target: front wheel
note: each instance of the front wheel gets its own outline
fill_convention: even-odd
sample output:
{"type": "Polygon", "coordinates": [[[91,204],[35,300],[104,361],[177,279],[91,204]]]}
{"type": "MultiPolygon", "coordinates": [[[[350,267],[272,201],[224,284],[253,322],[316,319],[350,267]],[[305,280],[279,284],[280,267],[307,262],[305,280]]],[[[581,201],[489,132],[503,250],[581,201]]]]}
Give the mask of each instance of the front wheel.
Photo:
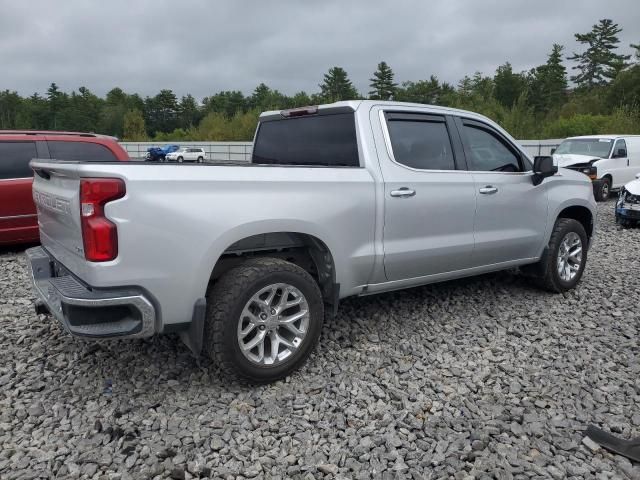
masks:
{"type": "Polygon", "coordinates": [[[601,179],[598,183],[594,185],[594,196],[597,201],[606,201],[610,197],[611,191],[611,180],[607,177],[601,179]]]}
{"type": "Polygon", "coordinates": [[[285,377],[297,369],[308,359],[320,336],[324,315],[322,295],[316,282],[306,271],[294,264],[277,258],[260,258],[249,260],[224,274],[207,293],[207,314],[204,333],[204,343],[207,353],[220,367],[227,376],[239,377],[252,383],[268,383],[285,377]]]}
{"type": "Polygon", "coordinates": [[[539,287],[552,292],[560,293],[573,289],[580,280],[583,274],[587,259],[588,238],[581,223],[573,219],[559,218],[556,222],[547,248],[539,262],[524,270],[532,274],[534,280],[539,287]]]}
{"type": "Polygon", "coordinates": [[[177,158],[177,162],[179,163],[183,163],[184,160],[183,157],[182,158],[181,156],[177,158]]]}

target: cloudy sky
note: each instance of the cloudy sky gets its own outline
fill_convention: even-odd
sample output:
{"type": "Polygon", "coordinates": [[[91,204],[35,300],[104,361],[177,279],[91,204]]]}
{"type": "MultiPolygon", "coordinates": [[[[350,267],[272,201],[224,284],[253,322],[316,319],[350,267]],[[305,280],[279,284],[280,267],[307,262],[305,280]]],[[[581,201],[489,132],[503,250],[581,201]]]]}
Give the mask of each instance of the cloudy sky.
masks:
{"type": "Polygon", "coordinates": [[[239,89],[248,95],[260,81],[289,95],[301,90],[315,93],[324,73],[335,64],[346,69],[357,88],[366,94],[370,77],[378,62],[384,59],[394,69],[397,81],[426,79],[432,74],[452,83],[477,70],[490,75],[497,66],[509,60],[517,71],[525,70],[544,62],[553,42],[565,45],[568,53],[579,49],[572,34],[589,31],[600,18],[611,18],[623,28],[621,51],[629,52],[628,43],[640,43],[640,0],[481,0],[399,0],[391,1],[363,0],[179,0],[93,0],[0,0],[0,89],[16,90],[23,95],[45,91],[53,80],[66,92],[84,85],[101,96],[116,85],[127,91],[151,96],[163,88],[171,88],[179,95],[193,93],[198,99],[221,90],[239,89]]]}

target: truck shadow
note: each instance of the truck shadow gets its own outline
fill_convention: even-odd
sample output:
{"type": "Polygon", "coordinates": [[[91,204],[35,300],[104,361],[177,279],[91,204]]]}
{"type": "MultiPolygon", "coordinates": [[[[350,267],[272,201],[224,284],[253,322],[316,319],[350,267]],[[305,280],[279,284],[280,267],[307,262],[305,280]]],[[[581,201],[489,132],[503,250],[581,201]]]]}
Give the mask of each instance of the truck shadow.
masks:
{"type": "MultiPolygon", "coordinates": [[[[335,361],[335,352],[352,349],[366,351],[373,343],[382,345],[385,349],[396,348],[403,332],[410,332],[415,337],[435,337],[430,340],[437,344],[439,336],[449,334],[448,327],[452,315],[464,315],[479,321],[507,318],[510,313],[499,308],[508,298],[550,295],[534,290],[523,277],[507,272],[501,272],[367,297],[350,298],[342,302],[338,316],[326,318],[319,346],[305,367],[284,382],[303,382],[308,369],[317,371],[321,366],[335,361]],[[477,307],[477,296],[483,296],[482,305],[493,305],[492,311],[477,307]]],[[[126,395],[131,392],[155,393],[160,403],[164,396],[195,389],[210,392],[212,387],[223,392],[245,393],[253,391],[254,387],[224,378],[216,365],[204,355],[196,359],[176,335],[158,336],[143,340],[127,340],[103,342],[90,342],[74,339],[65,335],[63,345],[65,358],[71,356],[73,364],[83,372],[94,393],[101,390],[107,395],[126,395]]],[[[50,329],[60,329],[57,324],[50,329]]]]}

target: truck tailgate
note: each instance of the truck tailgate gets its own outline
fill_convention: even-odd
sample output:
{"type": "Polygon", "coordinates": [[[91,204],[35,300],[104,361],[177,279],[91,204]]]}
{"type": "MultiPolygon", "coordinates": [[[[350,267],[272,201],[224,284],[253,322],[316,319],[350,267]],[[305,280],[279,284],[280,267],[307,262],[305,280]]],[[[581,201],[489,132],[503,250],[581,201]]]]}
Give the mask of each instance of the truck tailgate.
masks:
{"type": "Polygon", "coordinates": [[[39,226],[42,245],[52,253],[62,263],[70,269],[85,262],[80,217],[80,178],[78,173],[77,164],[64,162],[50,162],[34,160],[31,165],[35,172],[33,186],[33,197],[37,209],[39,226]]]}

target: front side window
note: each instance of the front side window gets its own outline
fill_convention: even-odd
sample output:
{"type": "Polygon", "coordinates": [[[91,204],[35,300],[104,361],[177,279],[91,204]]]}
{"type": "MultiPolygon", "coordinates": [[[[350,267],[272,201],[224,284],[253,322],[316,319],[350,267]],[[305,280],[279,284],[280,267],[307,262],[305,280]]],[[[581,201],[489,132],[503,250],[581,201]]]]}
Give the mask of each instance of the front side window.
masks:
{"type": "Polygon", "coordinates": [[[108,148],[103,145],[96,143],[77,141],[48,141],[51,158],[59,160],[71,161],[94,162],[110,162],[117,161],[117,157],[108,148]]]}
{"type": "Polygon", "coordinates": [[[6,142],[0,142],[0,179],[8,179],[32,177],[33,173],[29,166],[30,160],[37,157],[36,147],[34,142],[15,142],[10,141],[6,142]]]}
{"type": "Polygon", "coordinates": [[[398,163],[412,168],[424,170],[456,170],[451,142],[445,121],[422,121],[413,115],[411,119],[391,118],[387,122],[394,158],[398,163]]]}
{"type": "Polygon", "coordinates": [[[619,139],[616,143],[613,152],[613,156],[616,157],[621,158],[626,156],[627,155],[619,155],[618,153],[621,149],[624,150],[625,154],[626,154],[627,149],[625,140],[619,139]]]}
{"type": "Polygon", "coordinates": [[[474,171],[515,172],[521,172],[520,159],[511,149],[496,136],[487,130],[471,125],[464,124],[464,128],[470,152],[469,169],[474,171]]]}

